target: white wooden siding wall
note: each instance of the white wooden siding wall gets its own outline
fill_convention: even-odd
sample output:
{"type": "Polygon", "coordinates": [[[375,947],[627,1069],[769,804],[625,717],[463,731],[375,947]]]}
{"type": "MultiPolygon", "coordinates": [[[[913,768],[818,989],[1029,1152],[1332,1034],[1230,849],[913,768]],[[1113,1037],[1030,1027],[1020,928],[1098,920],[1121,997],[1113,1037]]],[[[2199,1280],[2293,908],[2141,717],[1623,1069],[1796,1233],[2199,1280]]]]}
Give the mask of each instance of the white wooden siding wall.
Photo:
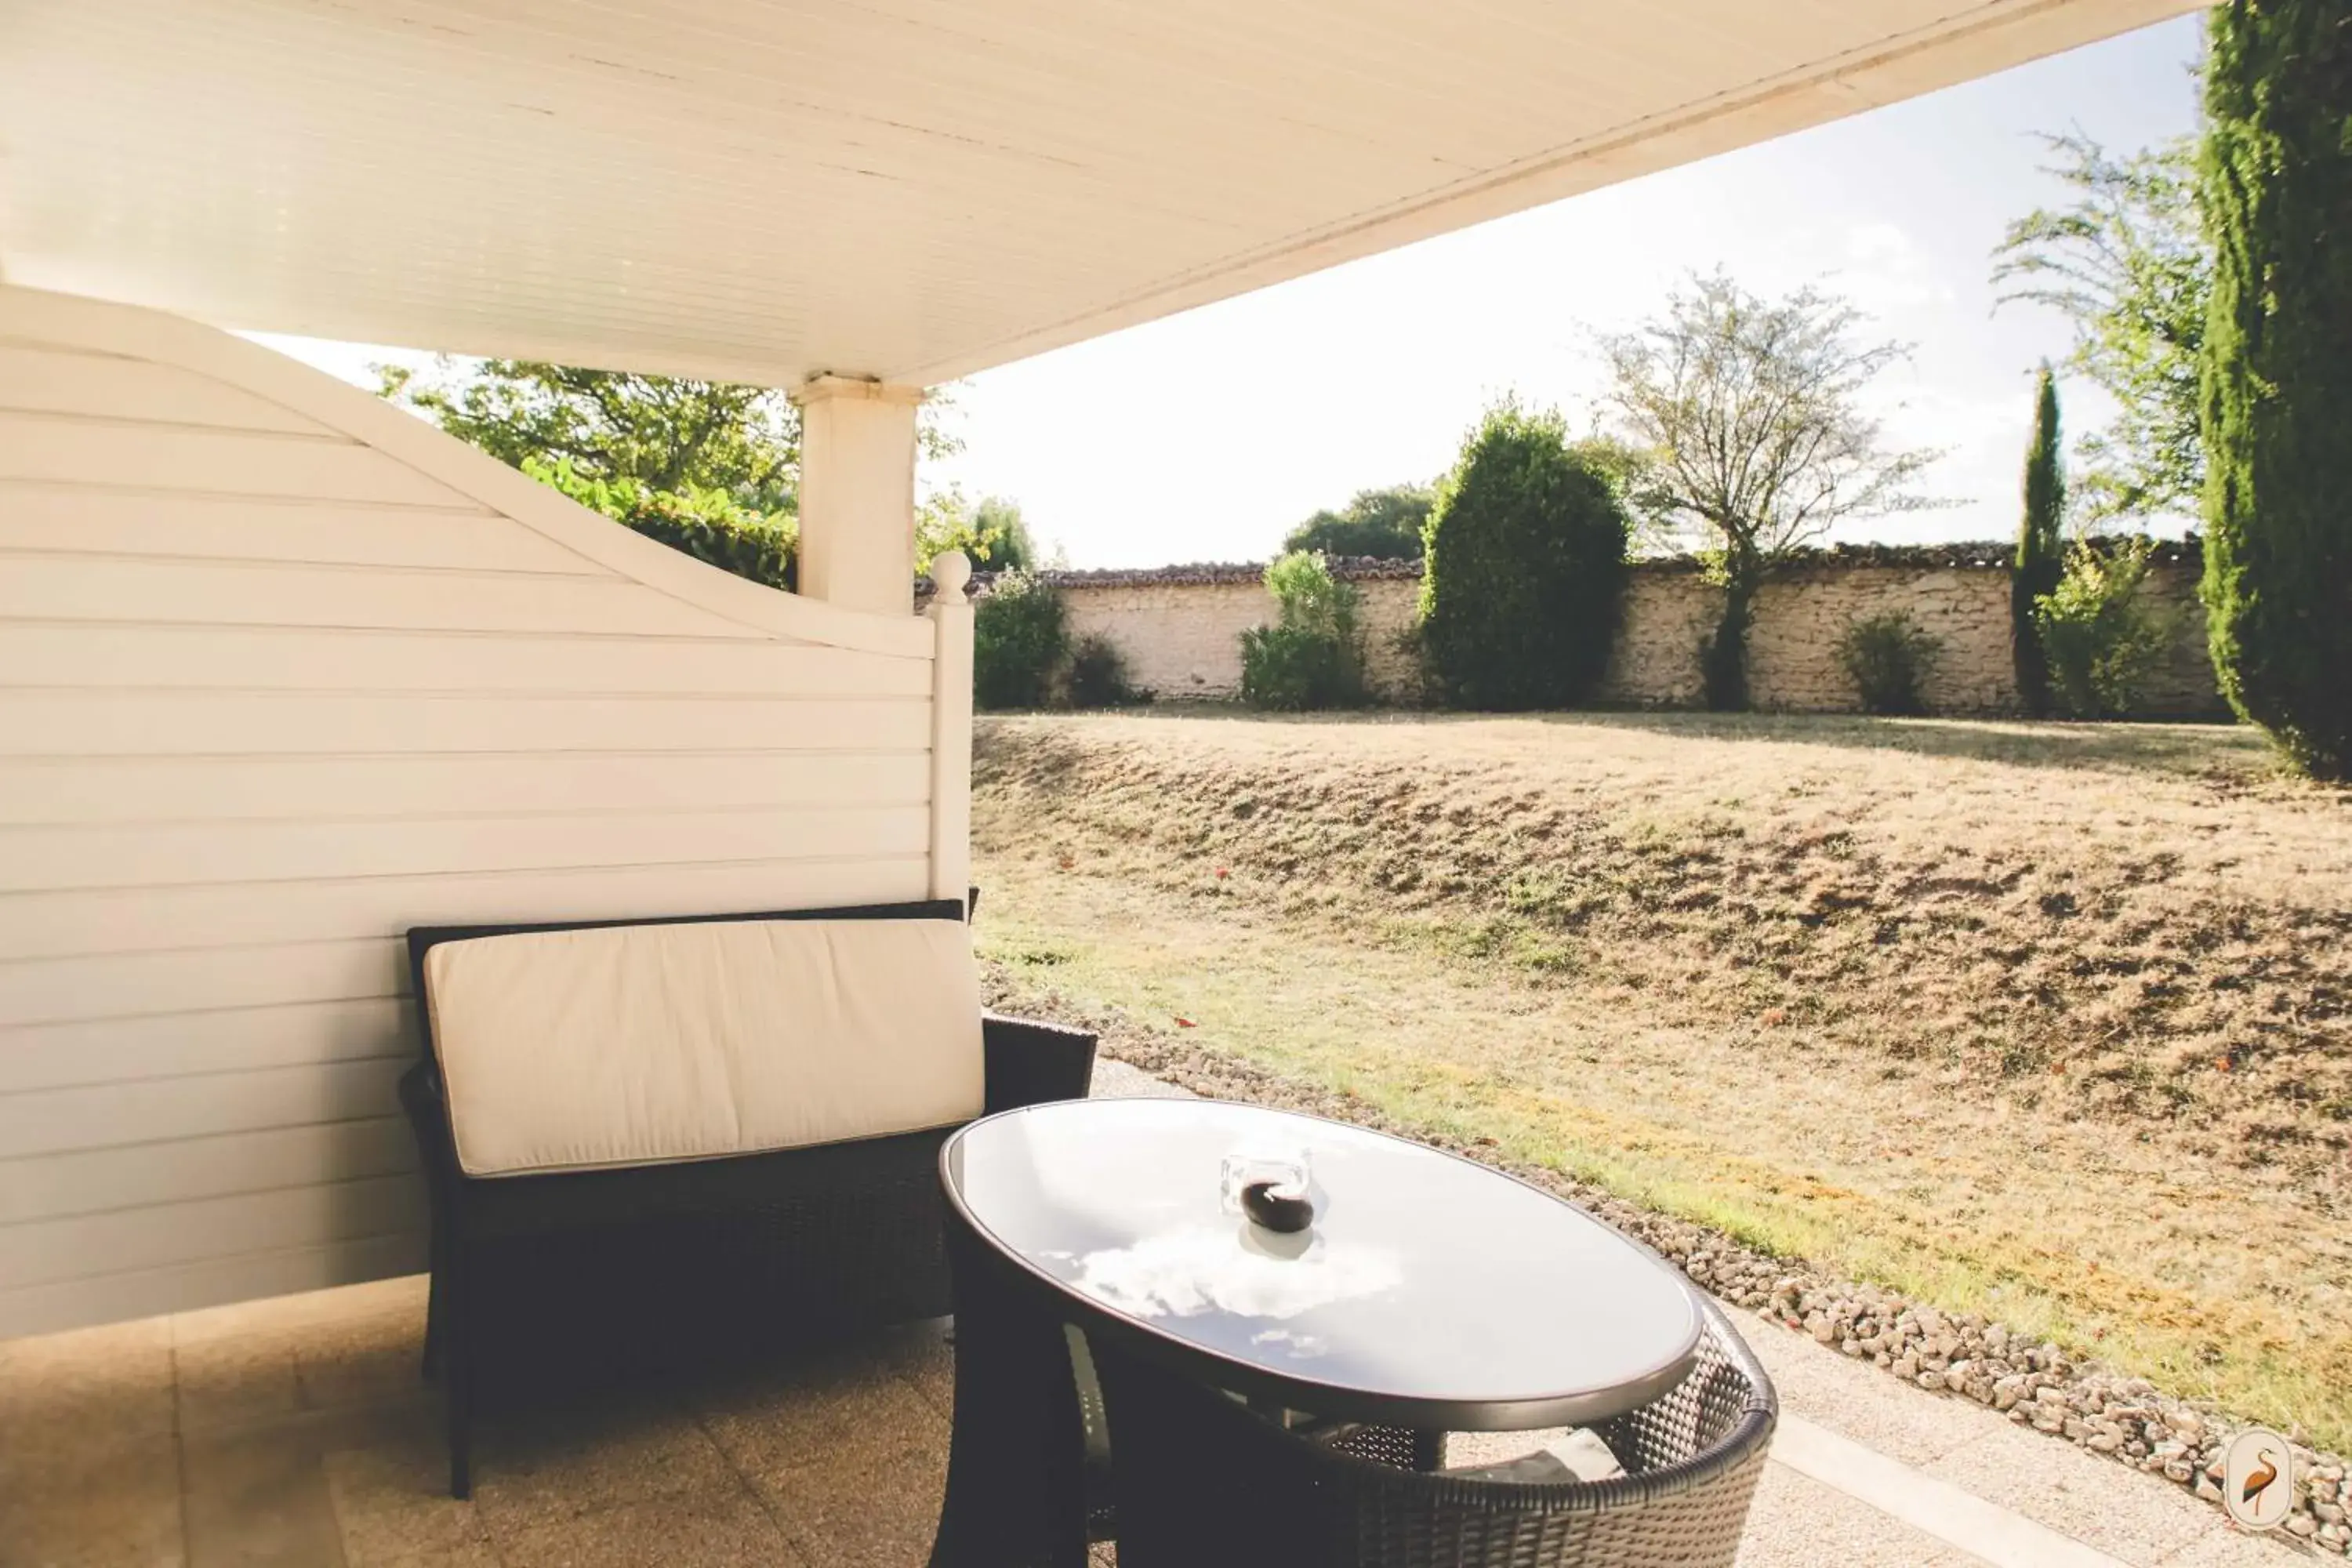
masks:
{"type": "MultiPolygon", "coordinates": [[[[0,287],[0,1337],[421,1268],[425,1205],[393,1083],[417,1047],[400,933],[413,923],[693,912],[925,897],[933,874],[933,624],[856,614],[746,584],[597,519],[398,411],[251,343],[136,310],[0,287]]],[[[966,758],[940,758],[950,793],[965,788],[966,758]]]]}

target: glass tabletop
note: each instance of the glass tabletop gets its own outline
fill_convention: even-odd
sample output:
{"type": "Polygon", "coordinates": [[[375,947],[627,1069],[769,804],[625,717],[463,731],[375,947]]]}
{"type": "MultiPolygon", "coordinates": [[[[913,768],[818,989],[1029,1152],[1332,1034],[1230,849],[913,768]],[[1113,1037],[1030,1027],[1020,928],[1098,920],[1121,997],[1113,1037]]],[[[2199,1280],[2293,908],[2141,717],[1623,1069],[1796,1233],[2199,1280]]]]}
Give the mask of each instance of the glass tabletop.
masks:
{"type": "Polygon", "coordinates": [[[940,1156],[949,1196],[985,1239],[1083,1309],[1076,1316],[1209,1358],[1196,1374],[1244,1392],[1271,1393],[1316,1414],[1449,1429],[1507,1429],[1589,1423],[1645,1405],[1680,1382],[1691,1364],[1701,1324],[1690,1288],[1652,1255],[1570,1205],[1491,1169],[1409,1142],[1329,1121],[1241,1104],[1152,1099],[1066,1101],[991,1116],[950,1137],[940,1156]],[[1304,1166],[1314,1216],[1305,1230],[1285,1235],[1255,1223],[1234,1204],[1223,1175],[1236,1156],[1244,1173],[1304,1166]]]}

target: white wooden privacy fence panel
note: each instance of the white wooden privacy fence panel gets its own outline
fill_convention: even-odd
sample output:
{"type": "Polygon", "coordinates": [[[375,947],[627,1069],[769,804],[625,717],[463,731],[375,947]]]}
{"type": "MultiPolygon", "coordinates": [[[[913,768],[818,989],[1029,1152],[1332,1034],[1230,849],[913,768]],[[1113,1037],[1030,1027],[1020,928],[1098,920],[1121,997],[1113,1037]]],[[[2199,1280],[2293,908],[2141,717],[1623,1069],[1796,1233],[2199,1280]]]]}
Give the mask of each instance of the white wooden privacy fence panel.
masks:
{"type": "Polygon", "coordinates": [[[165,315],[0,286],[0,1337],[419,1268],[425,1206],[393,1083],[418,1046],[400,934],[407,925],[802,907],[961,893],[966,868],[970,613],[947,605],[931,620],[857,614],[740,582],[595,516],[399,411],[260,347],[165,315]]]}

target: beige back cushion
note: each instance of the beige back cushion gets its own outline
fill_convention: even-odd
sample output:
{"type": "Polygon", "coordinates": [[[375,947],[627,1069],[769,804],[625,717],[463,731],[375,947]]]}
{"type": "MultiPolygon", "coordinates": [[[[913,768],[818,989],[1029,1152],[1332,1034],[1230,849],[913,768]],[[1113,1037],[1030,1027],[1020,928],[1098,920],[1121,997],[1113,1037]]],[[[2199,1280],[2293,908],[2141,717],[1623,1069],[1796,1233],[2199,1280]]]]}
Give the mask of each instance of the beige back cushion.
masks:
{"type": "Polygon", "coordinates": [[[483,1176],[715,1158],[943,1126],[980,1115],[984,1098],[982,1005],[967,926],[941,920],[807,921],[688,923],[504,935],[438,943],[425,956],[427,1002],[462,1170],[483,1176]]]}

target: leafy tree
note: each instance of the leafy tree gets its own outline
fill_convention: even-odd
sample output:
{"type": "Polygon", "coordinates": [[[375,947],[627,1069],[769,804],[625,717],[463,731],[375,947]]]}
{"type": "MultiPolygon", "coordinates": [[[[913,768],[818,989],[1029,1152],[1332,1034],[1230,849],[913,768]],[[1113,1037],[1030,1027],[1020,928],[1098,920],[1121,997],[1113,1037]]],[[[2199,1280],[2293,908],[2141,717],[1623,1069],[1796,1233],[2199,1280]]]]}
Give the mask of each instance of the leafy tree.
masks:
{"type": "MultiPolygon", "coordinates": [[[[498,359],[463,361],[443,354],[423,376],[405,366],[376,365],[380,395],[419,411],[446,431],[520,469],[537,462],[541,475],[562,464],[581,480],[630,481],[649,490],[684,494],[723,491],[745,508],[774,517],[796,512],[801,430],[800,413],[782,389],[498,359]]],[[[962,444],[946,424],[954,408],[953,389],[934,390],[921,412],[918,436],[922,457],[934,459],[952,455],[962,444]]]]}
{"type": "Polygon", "coordinates": [[[2076,341],[2066,363],[2113,395],[2121,409],[2111,427],[2082,441],[2081,501],[2090,518],[2193,510],[2203,483],[2204,452],[2200,432],[2200,358],[2212,282],[2211,252],[2201,233],[2197,203],[2195,142],[2186,136],[2118,158],[2079,132],[2043,139],[2056,161],[2045,169],[2071,187],[2075,198],[2065,206],[2038,209],[2011,225],[1996,252],[1992,277],[2005,301],[2024,300],[2054,308],[2073,320],[2076,341]]]}
{"type": "Polygon", "coordinates": [[[967,501],[959,489],[952,487],[935,492],[918,505],[916,563],[918,572],[927,572],[934,556],[946,550],[960,551],[977,566],[994,571],[1036,572],[1045,563],[1016,503],[1002,497],[986,497],[975,505],[967,501]]]}
{"type": "Polygon", "coordinates": [[[2045,362],[2037,374],[2035,426],[2024,471],[2023,510],[2011,575],[2011,635],[2014,669],[2021,704],[2029,715],[2039,717],[2049,711],[2051,696],[2049,671],[2035,618],[2036,605],[2056,588],[2064,570],[2063,529],[2065,498],[2058,389],[2051,368],[2045,362]]]}
{"type": "Polygon", "coordinates": [[[800,416],[782,390],[500,359],[467,363],[442,355],[427,377],[400,366],[377,366],[381,395],[420,411],[448,432],[520,469],[530,459],[566,464],[583,479],[632,481],[656,491],[719,490],[762,512],[791,511],[796,503],[800,416]]]}
{"type": "Polygon", "coordinates": [[[1422,533],[1435,495],[1426,485],[1399,485],[1360,490],[1342,510],[1322,510],[1291,531],[1283,542],[1284,552],[1318,552],[1334,558],[1418,559],[1422,552],[1422,533]]]}
{"type": "Polygon", "coordinates": [[[2200,188],[2217,259],[2204,350],[2202,429],[2208,453],[2204,595],[2213,660],[2224,691],[2240,713],[2263,727],[2297,765],[2319,777],[2352,777],[2352,0],[2232,0],[2211,12],[2200,188]]]}
{"type": "Polygon", "coordinates": [[[986,552],[985,561],[991,568],[1034,572],[1046,564],[1017,502],[1005,497],[985,496],[972,508],[971,521],[973,536],[986,552]]]}
{"type": "Polygon", "coordinates": [[[1334,577],[1326,557],[1319,552],[1290,552],[1268,565],[1265,584],[1279,605],[1276,625],[1249,627],[1241,634],[1244,700],[1255,707],[1295,710],[1354,706],[1365,699],[1360,591],[1353,584],[1334,577]]]}
{"type": "Polygon", "coordinates": [[[1596,432],[1569,442],[1570,456],[1607,480],[1627,513],[1630,524],[1629,547],[1634,554],[1661,555],[1675,553],[1683,546],[1670,511],[1657,504],[1654,481],[1660,463],[1657,452],[1605,432],[1596,432]]]}
{"type": "Polygon", "coordinates": [[[1437,686],[1454,703],[1505,710],[1569,706],[1586,698],[1607,671],[1625,577],[1629,521],[1610,478],[1570,451],[1560,416],[1505,401],[1490,408],[1466,439],[1454,469],[1443,479],[1424,533],[1426,566],[1421,592],[1422,643],[1437,686]]]}
{"type": "Polygon", "coordinates": [[[1908,355],[1906,344],[1854,342],[1861,314],[1841,300],[1809,288],[1773,302],[1753,296],[1719,271],[1671,296],[1664,314],[1634,330],[1601,339],[1613,382],[1607,400],[1632,445],[1656,457],[1640,485],[1643,510],[1704,538],[1726,597],[1718,626],[1701,648],[1707,701],[1718,710],[1747,707],[1746,644],[1756,595],[1779,562],[1844,520],[1911,510],[1935,504],[1912,491],[1913,481],[1940,453],[1888,449],[1878,422],[1861,411],[1860,395],[1881,371],[1908,355]]]}

